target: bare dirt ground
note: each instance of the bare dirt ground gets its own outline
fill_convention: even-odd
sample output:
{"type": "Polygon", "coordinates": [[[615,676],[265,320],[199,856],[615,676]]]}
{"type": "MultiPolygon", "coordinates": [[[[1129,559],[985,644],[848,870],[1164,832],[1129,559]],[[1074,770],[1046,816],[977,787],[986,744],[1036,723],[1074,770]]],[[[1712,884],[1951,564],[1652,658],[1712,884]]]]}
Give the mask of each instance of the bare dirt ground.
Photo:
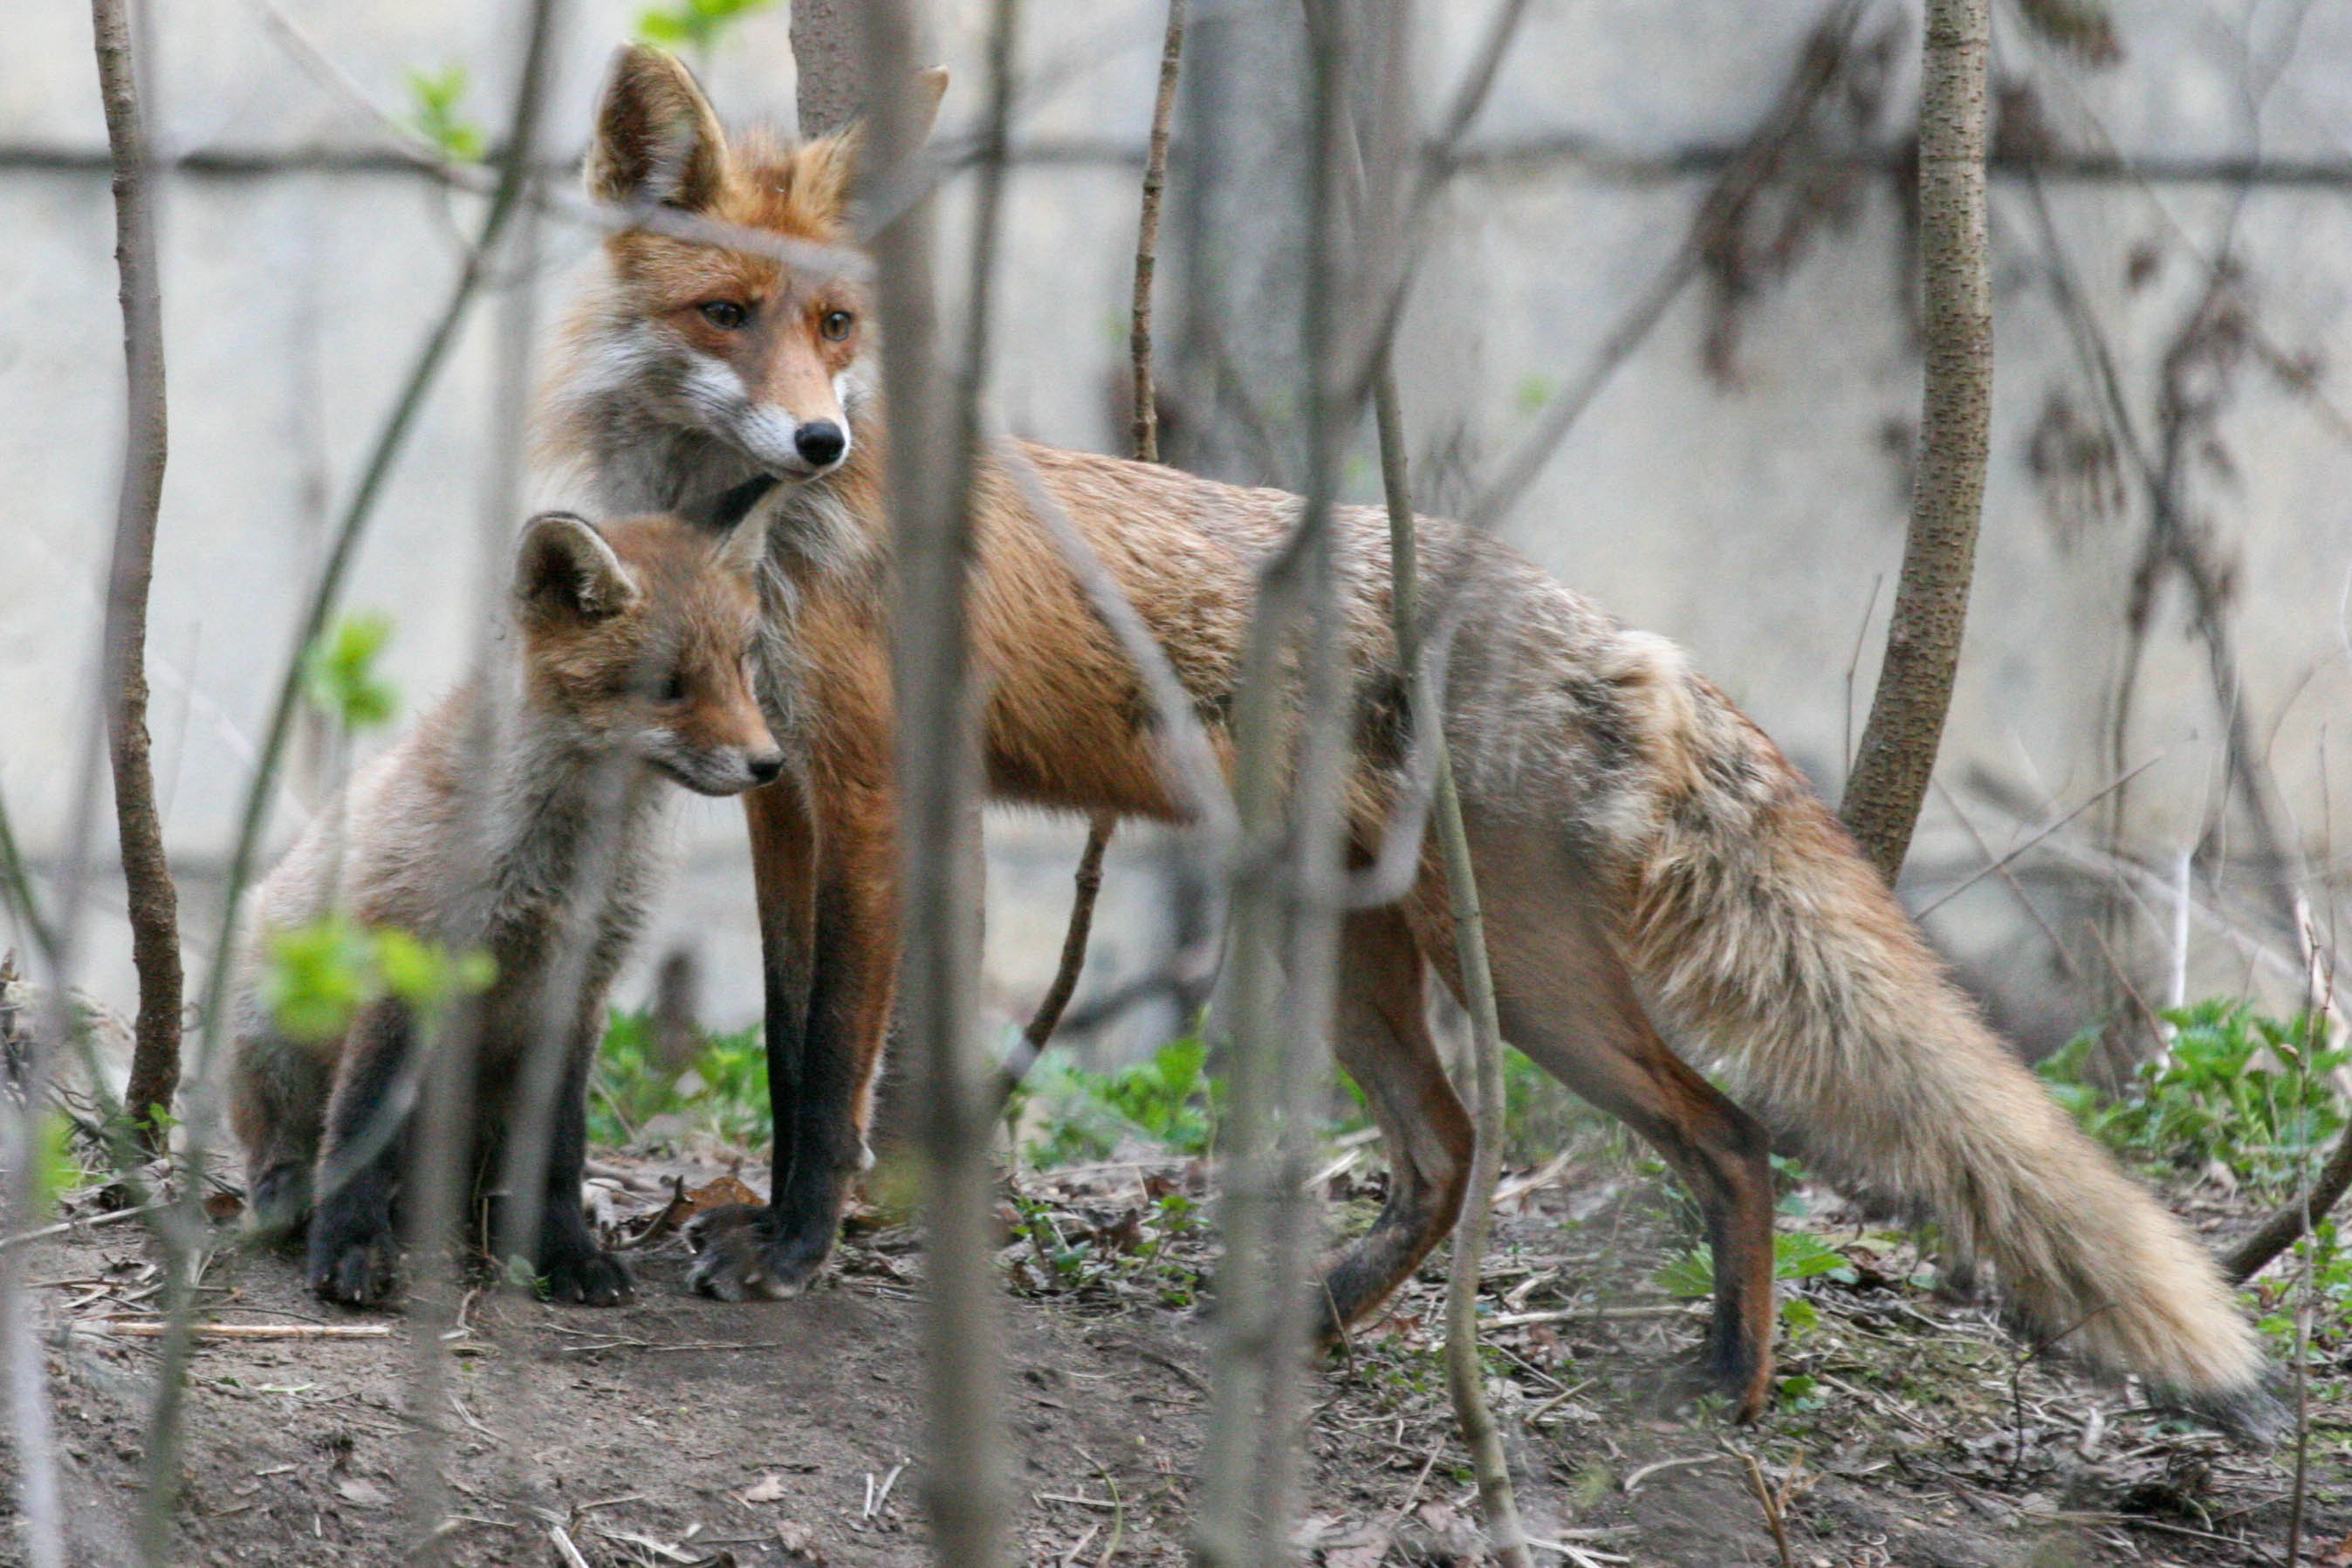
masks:
{"type": "MultiPolygon", "coordinates": [[[[455,1564],[912,1564],[923,1562],[919,1264],[911,1232],[866,1215],[824,1287],[794,1302],[725,1306],[685,1293],[683,1246],[668,1237],[636,1251],[637,1301],[608,1312],[543,1304],[510,1290],[475,1288],[449,1334],[446,1393],[416,1407],[415,1316],[328,1310],[304,1291],[295,1256],[224,1242],[203,1273],[204,1319],[216,1323],[377,1325],[379,1338],[200,1341],[189,1381],[187,1481],[173,1561],[193,1564],[395,1564],[426,1541],[455,1564]]],[[[1622,1158],[1594,1152],[1510,1183],[1490,1281],[1490,1370],[1541,1562],[1711,1568],[1984,1568],[2284,1563],[2293,1453],[2241,1449],[2023,1354],[1978,1308],[1938,1299],[1910,1244],[1857,1225],[1819,1194],[1803,1229],[1840,1255],[1838,1268],[1783,1290],[1805,1304],[1783,1328],[1783,1405],[1757,1429],[1732,1429],[1709,1406],[1664,1403],[1699,1321],[1655,1283],[1661,1263],[1686,1246],[1663,1185],[1622,1158]],[[1769,1529],[1759,1482],[1780,1512],[1785,1550],[1769,1529]]],[[[1198,1166],[1150,1161],[1016,1178],[1007,1190],[1007,1401],[1023,1562],[1090,1567],[1180,1563],[1206,1387],[1200,1279],[1210,1260],[1198,1166]]],[[[1432,1341],[1439,1289],[1433,1275],[1315,1376],[1304,1561],[1335,1568],[1477,1563],[1474,1505],[1432,1341]]],[[[157,1304],[152,1251],[134,1219],[34,1242],[76,1563],[129,1564],[157,1342],[121,1332],[157,1304]]],[[[2313,1413],[2303,1562],[2352,1565],[2352,1417],[2339,1366],[2313,1413]]],[[[591,1195],[603,1223],[631,1235],[664,1206],[666,1176],[709,1180],[719,1169],[610,1155],[591,1195]]],[[[1325,1178],[1335,1228],[1368,1219],[1381,1179],[1348,1169],[1325,1178]]]]}

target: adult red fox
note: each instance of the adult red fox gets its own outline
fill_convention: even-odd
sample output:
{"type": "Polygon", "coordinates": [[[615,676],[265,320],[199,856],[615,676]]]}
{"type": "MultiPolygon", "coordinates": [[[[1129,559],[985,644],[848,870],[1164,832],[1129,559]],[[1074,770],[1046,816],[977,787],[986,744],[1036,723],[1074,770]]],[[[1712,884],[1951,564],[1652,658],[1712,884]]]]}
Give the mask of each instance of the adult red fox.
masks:
{"type": "Polygon", "coordinates": [[[774,482],[762,479],[729,494],[693,519],[655,516],[598,528],[566,513],[538,516],[524,531],[515,572],[511,626],[486,675],[458,688],[322,810],[255,894],[231,1073],[231,1119],[247,1156],[249,1208],[260,1231],[289,1234],[310,1217],[309,1281],[321,1297],[357,1305],[381,1299],[394,1281],[394,1214],[417,1073],[417,1019],[397,997],[367,1004],[343,1032],[320,1041],[295,1039],[278,1026],[257,988],[271,936],[334,914],[493,958],[497,976],[479,1002],[473,1170],[493,1171],[529,1047],[552,1037],[565,1051],[549,1149],[536,1268],[555,1298],[608,1305],[628,1295],[627,1272],[591,1238],[581,1204],[588,1072],[601,1035],[606,989],[644,915],[662,794],[674,783],[706,795],[730,795],[775,779],[785,764],[751,690],[751,658],[760,616],[741,517],[774,482]]]}
{"type": "MultiPolygon", "coordinates": [[[[1442,715],[1474,842],[1507,1038],[1654,1144],[1699,1197],[1717,1262],[1708,1366],[1748,1416],[1768,1402],[1773,1313],[1769,1145],[1778,1139],[1824,1172],[1935,1218],[1953,1249],[1990,1263],[2026,1330],[2221,1420],[2259,1424],[2268,1406],[2258,1342],[2198,1243],[2073,1125],[1957,992],[1879,879],[1779,750],[1664,640],[1625,628],[1496,544],[1427,522],[1428,572],[1467,603],[1442,715]],[[1733,1073],[1744,1111],[1667,1046],[1659,1029],[1733,1073]]],[[[772,1204],[714,1219],[694,1272],[699,1289],[731,1299],[803,1288],[831,1249],[891,1005],[897,945],[883,443],[866,299],[851,279],[638,230],[613,235],[545,392],[544,441],[614,509],[668,507],[767,472],[787,481],[768,522],[762,698],[797,766],[792,781],[746,797],[763,934],[775,1134],[772,1204]]],[[[1077,812],[1174,816],[1137,671],[1085,598],[999,455],[982,456],[971,603],[990,787],[998,798],[1077,812]]],[[[1403,902],[1347,918],[1334,1049],[1372,1103],[1394,1171],[1385,1210],[1325,1280],[1334,1327],[1375,1307],[1448,1230],[1462,1197],[1473,1131],[1423,1024],[1426,976],[1456,984],[1443,887],[1433,867],[1403,902]]],[[[1221,747],[1259,560],[1296,521],[1297,499],[1107,456],[1019,449],[1142,614],[1221,747]]],[[[598,200],[667,207],[822,246],[845,245],[853,139],[729,138],[688,71],[665,53],[634,47],[619,53],[599,110],[586,181],[598,200]]],[[[1388,629],[1385,523],[1375,512],[1339,513],[1360,716],[1349,820],[1367,852],[1400,782],[1404,710],[1388,629]]]]}

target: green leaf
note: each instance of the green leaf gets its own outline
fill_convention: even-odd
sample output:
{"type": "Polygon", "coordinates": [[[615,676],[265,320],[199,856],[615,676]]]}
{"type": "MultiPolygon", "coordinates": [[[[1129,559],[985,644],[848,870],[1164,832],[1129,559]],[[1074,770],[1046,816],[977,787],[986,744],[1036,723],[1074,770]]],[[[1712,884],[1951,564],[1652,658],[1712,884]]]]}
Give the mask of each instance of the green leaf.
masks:
{"type": "Polygon", "coordinates": [[[436,74],[413,68],[406,74],[411,98],[410,125],[454,162],[479,162],[486,154],[486,139],[478,126],[459,116],[458,108],[468,89],[469,76],[464,65],[452,64],[436,74]]]}
{"type": "Polygon", "coordinates": [[[305,692],[315,708],[346,730],[354,733],[388,723],[397,707],[397,692],[376,674],[375,663],[392,636],[393,624],[389,618],[374,612],[343,616],[315,643],[304,660],[305,692]]]}
{"type": "Polygon", "coordinates": [[[775,0],[677,0],[672,5],[652,6],[640,14],[637,25],[638,37],[645,41],[674,47],[707,49],[728,26],[748,15],[773,4],[775,0]]]}
{"type": "Polygon", "coordinates": [[[335,915],[312,924],[271,933],[265,945],[264,1001],[282,1032],[298,1040],[320,1041],[340,1035],[373,992],[373,946],[354,923],[335,915]]]}

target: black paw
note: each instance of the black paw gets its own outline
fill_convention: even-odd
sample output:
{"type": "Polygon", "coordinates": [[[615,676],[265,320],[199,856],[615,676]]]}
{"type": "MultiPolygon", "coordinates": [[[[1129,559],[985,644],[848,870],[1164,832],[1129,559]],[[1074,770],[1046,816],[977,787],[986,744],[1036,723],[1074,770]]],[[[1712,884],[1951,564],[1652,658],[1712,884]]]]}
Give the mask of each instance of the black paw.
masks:
{"type": "Polygon", "coordinates": [[[391,1292],[396,1279],[397,1246],[388,1228],[373,1233],[336,1236],[314,1229],[310,1254],[310,1284],[321,1299],[354,1306],[371,1305],[382,1301],[391,1292]]]}
{"type": "Polygon", "coordinates": [[[836,1226],[829,1222],[820,1229],[781,1222],[772,1208],[749,1205],[730,1205],[705,1211],[688,1221],[684,1235],[697,1254],[688,1277],[695,1291],[728,1301],[787,1299],[803,1292],[815,1280],[831,1251],[836,1226]]]}
{"type": "Polygon", "coordinates": [[[583,1240],[579,1245],[549,1250],[542,1258],[538,1270],[549,1300],[602,1307],[619,1305],[633,1298],[633,1284],[627,1270],[617,1258],[583,1240]]]}

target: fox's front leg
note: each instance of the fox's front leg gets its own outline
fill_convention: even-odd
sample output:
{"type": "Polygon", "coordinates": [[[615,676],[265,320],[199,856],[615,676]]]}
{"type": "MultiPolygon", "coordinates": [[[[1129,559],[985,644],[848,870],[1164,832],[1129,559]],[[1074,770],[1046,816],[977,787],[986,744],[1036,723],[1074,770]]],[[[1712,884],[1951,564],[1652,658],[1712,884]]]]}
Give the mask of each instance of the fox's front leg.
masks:
{"type": "Polygon", "coordinates": [[[415,1084],[409,1067],[416,1047],[415,1019],[405,1003],[388,998],[362,1008],[351,1027],[336,1071],[314,1182],[316,1204],[309,1238],[308,1271],[310,1287],[323,1298],[357,1306],[380,1301],[392,1288],[398,1250],[392,1220],[392,1199],[405,1147],[415,1084]]]}
{"type": "Polygon", "coordinates": [[[886,801],[876,792],[830,788],[821,823],[798,785],[789,780],[746,797],[762,936],[773,1146],[770,1205],[719,1209],[698,1218],[692,1233],[698,1254],[690,1276],[697,1290],[728,1300],[796,1295],[814,1280],[833,1248],[850,1179],[867,1163],[865,1130],[871,1085],[890,1016],[897,956],[894,836],[886,801]]]}

